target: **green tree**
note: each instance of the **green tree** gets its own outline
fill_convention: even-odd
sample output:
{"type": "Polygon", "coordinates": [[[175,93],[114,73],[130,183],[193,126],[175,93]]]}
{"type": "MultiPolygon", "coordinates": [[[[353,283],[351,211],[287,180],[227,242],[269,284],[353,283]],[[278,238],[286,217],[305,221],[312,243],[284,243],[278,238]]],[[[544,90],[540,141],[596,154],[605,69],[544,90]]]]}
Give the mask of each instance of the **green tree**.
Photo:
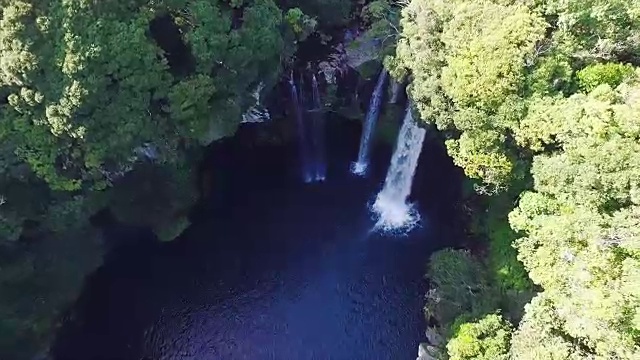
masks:
{"type": "Polygon", "coordinates": [[[282,7],[287,9],[292,8],[298,8],[305,14],[313,18],[317,19],[319,27],[323,29],[329,29],[340,26],[346,25],[350,19],[352,7],[352,2],[340,0],[282,0],[280,2],[282,7]]]}
{"type": "Polygon", "coordinates": [[[546,13],[552,19],[558,19],[553,25],[557,29],[553,35],[553,40],[564,52],[571,53],[577,60],[587,62],[615,60],[625,58],[631,58],[638,60],[638,52],[640,44],[638,37],[640,29],[640,13],[637,5],[634,1],[620,0],[553,0],[536,2],[541,5],[540,10],[546,13]]]}
{"type": "Polygon", "coordinates": [[[442,40],[445,46],[445,56],[447,64],[442,70],[443,91],[460,107],[474,107],[488,112],[495,111],[510,95],[518,93],[522,83],[527,58],[534,53],[536,44],[544,37],[545,23],[541,18],[524,6],[504,6],[485,1],[480,2],[464,2],[454,3],[443,16],[453,17],[444,25],[442,40]]]}
{"type": "Polygon", "coordinates": [[[404,9],[402,22],[403,38],[399,41],[396,57],[388,62],[396,73],[402,73],[401,69],[406,69],[413,75],[409,92],[425,120],[434,123],[442,130],[453,130],[457,135],[448,141],[447,147],[456,164],[464,169],[469,177],[482,179],[494,189],[503,189],[512,179],[513,173],[518,167],[518,158],[507,140],[511,134],[511,130],[523,109],[519,96],[524,89],[526,69],[536,51],[536,46],[545,35],[545,21],[538,15],[522,5],[502,5],[487,1],[477,2],[456,1],[447,3],[424,0],[414,0],[404,9]]]}
{"type": "MultiPolygon", "coordinates": [[[[518,256],[532,280],[542,292],[529,304],[514,336],[510,357],[517,359],[640,359],[640,288],[637,220],[640,182],[638,153],[640,96],[637,71],[640,28],[638,5],[630,1],[466,1],[412,0],[402,12],[402,32],[395,57],[386,61],[395,76],[411,76],[409,93],[425,120],[446,132],[448,152],[467,175],[485,183],[476,187],[480,193],[492,195],[499,206],[481,208],[492,220],[516,205],[508,219],[514,232],[500,230],[499,221],[485,221],[484,230],[490,240],[488,264],[512,264],[516,262],[495,261],[511,246],[510,239],[519,238],[515,243],[518,256]]],[[[467,317],[456,321],[461,324],[475,319],[467,317]]],[[[499,281],[511,281],[497,275],[499,281]]]]}
{"type": "Polygon", "coordinates": [[[558,310],[554,307],[552,302],[547,299],[545,293],[539,293],[525,308],[525,314],[517,331],[513,334],[510,353],[512,359],[519,360],[535,360],[539,359],[560,360],[576,360],[589,358],[587,354],[581,349],[580,344],[564,334],[560,329],[562,321],[558,314],[558,310]]]}
{"type": "Polygon", "coordinates": [[[234,132],[251,100],[251,90],[260,82],[272,83],[278,75],[284,43],[281,32],[282,14],[271,0],[257,0],[228,3],[224,1],[176,0],[159,3],[97,3],[86,0],[35,2],[3,0],[0,24],[0,92],[7,101],[0,103],[1,177],[3,183],[30,186],[43,182],[51,189],[25,203],[27,198],[4,194],[0,216],[2,233],[9,239],[16,239],[24,220],[47,213],[47,199],[80,196],[112,186],[115,180],[135,166],[135,149],[150,143],[156,150],[158,163],[175,163],[185,148],[205,144],[234,132]],[[162,46],[168,41],[185,45],[187,62],[175,64],[162,46]],[[158,20],[168,18],[160,35],[150,31],[158,20]],[[241,9],[242,24],[232,27],[234,8],[241,9]],[[179,29],[179,38],[171,38],[171,29],[179,29]]]}
{"type": "Polygon", "coordinates": [[[463,324],[459,327],[454,336],[447,344],[448,355],[451,360],[506,360],[508,359],[511,330],[510,324],[504,321],[500,315],[490,314],[477,321],[463,324]]]}
{"type": "Polygon", "coordinates": [[[312,33],[316,30],[317,26],[317,21],[313,18],[309,16],[304,14],[299,8],[292,8],[287,11],[285,15],[285,19],[293,31],[296,36],[297,40],[304,40],[312,33]]]}
{"type": "Polygon", "coordinates": [[[381,57],[393,53],[395,48],[396,40],[400,34],[398,30],[400,17],[401,8],[395,2],[388,0],[375,0],[364,6],[360,14],[361,22],[367,26],[367,30],[361,37],[360,41],[364,43],[369,42],[379,43],[381,46],[381,57]]]}
{"type": "Polygon", "coordinates": [[[87,2],[79,1],[32,3],[15,1],[4,7],[0,33],[3,91],[8,93],[8,104],[2,107],[3,125],[15,140],[15,153],[55,190],[73,191],[86,187],[104,188],[106,180],[101,171],[126,162],[134,146],[151,139],[156,127],[147,109],[158,91],[169,85],[168,78],[164,73],[165,67],[157,47],[147,39],[146,30],[151,19],[148,14],[93,7],[87,2]]]}
{"type": "Polygon", "coordinates": [[[580,88],[584,91],[589,92],[596,88],[598,85],[607,84],[614,88],[621,84],[626,79],[634,76],[634,67],[628,64],[610,63],[602,64],[598,63],[589,66],[577,72],[578,79],[580,88]]]}
{"type": "Polygon", "coordinates": [[[88,234],[88,218],[102,208],[111,208],[120,221],[149,226],[164,240],[172,239],[188,225],[185,209],[195,200],[189,161],[201,146],[234,133],[245,110],[255,102],[251,93],[259,83],[271,87],[280,75],[282,62],[290,53],[293,44],[285,42],[282,12],[271,0],[230,0],[103,1],[81,0],[51,1],[0,0],[0,294],[0,340],[3,350],[2,358],[23,359],[46,347],[58,313],[74,299],[85,275],[99,262],[100,250],[94,233],[88,234]],[[30,238],[29,246],[17,240],[30,238]],[[5,344],[12,345],[7,356],[5,344]]]}
{"type": "Polygon", "coordinates": [[[496,301],[495,294],[489,283],[484,266],[467,251],[446,249],[436,252],[431,256],[426,277],[430,280],[431,289],[427,295],[427,302],[425,306],[425,313],[428,318],[434,317],[443,331],[447,330],[459,316],[464,315],[472,317],[480,316],[495,309],[496,301]]]}
{"type": "Polygon", "coordinates": [[[272,84],[280,73],[284,41],[280,30],[283,20],[281,12],[271,0],[257,0],[244,2],[241,27],[232,27],[233,10],[222,1],[215,2],[196,0],[174,5],[168,9],[177,25],[181,26],[182,41],[191,48],[192,54],[195,59],[195,73],[175,83],[169,95],[170,107],[164,109],[172,121],[176,110],[180,126],[176,129],[188,139],[194,139],[203,145],[233,133],[239,124],[242,114],[252,103],[251,91],[261,82],[272,84]]]}
{"type": "Polygon", "coordinates": [[[595,358],[636,359],[640,354],[637,317],[640,310],[640,277],[640,259],[634,221],[629,221],[638,210],[640,177],[636,164],[640,163],[638,138],[640,134],[638,126],[640,86],[624,85],[614,91],[607,85],[601,85],[588,95],[577,94],[570,98],[558,101],[543,114],[531,112],[525,122],[536,122],[540,131],[527,134],[529,142],[552,145],[563,150],[537,155],[533,163],[534,190],[523,194],[518,207],[510,216],[512,226],[527,235],[516,242],[520,260],[524,263],[532,280],[544,288],[547,301],[557,310],[558,324],[554,324],[557,331],[575,340],[582,351],[595,358]]]}

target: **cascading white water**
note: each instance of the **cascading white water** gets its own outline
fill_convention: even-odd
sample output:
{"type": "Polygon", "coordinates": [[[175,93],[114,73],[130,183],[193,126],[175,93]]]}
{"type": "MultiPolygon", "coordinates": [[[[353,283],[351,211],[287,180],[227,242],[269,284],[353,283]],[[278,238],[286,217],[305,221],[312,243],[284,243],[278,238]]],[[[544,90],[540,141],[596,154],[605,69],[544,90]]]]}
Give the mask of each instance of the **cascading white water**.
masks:
{"type": "Polygon", "coordinates": [[[420,217],[412,204],[408,203],[408,198],[410,194],[413,180],[425,135],[425,129],[421,128],[413,121],[410,104],[407,108],[403,124],[400,130],[396,146],[382,191],[378,195],[372,209],[378,215],[378,221],[376,227],[385,231],[390,231],[400,229],[410,230],[419,222],[420,217]]]}
{"type": "Polygon", "coordinates": [[[315,74],[312,76],[312,128],[313,147],[314,179],[316,181],[324,181],[326,178],[325,138],[324,125],[324,115],[322,111],[322,107],[317,80],[315,74]]]}
{"type": "Polygon", "coordinates": [[[294,80],[292,72],[289,83],[290,83],[291,101],[294,109],[294,115],[296,118],[299,147],[300,161],[300,165],[303,181],[308,183],[314,180],[310,168],[310,158],[308,150],[308,144],[299,96],[297,87],[294,80]]]}
{"type": "Polygon", "coordinates": [[[371,98],[367,115],[365,120],[361,137],[359,152],[357,161],[352,164],[351,170],[354,174],[361,175],[367,174],[366,173],[369,162],[369,155],[370,143],[380,111],[381,102],[384,92],[384,88],[385,82],[388,76],[388,72],[383,69],[378,78],[376,86],[371,98]]]}

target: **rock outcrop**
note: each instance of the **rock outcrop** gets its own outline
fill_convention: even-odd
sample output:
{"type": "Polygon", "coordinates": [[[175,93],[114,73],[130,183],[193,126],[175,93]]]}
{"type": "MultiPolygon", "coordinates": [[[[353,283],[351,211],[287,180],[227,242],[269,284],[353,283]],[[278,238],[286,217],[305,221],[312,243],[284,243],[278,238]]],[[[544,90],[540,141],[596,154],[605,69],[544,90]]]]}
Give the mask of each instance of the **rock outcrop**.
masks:
{"type": "Polygon", "coordinates": [[[429,345],[426,343],[421,343],[418,348],[418,356],[416,360],[438,360],[438,349],[433,346],[429,345]]]}

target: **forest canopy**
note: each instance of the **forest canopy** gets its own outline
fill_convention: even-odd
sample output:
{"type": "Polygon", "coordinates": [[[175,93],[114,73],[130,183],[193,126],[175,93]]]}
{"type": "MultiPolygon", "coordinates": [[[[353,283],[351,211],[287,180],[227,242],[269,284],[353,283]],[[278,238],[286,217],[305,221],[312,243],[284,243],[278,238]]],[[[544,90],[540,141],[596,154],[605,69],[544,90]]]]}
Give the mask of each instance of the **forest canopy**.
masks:
{"type": "Polygon", "coordinates": [[[0,346],[18,337],[46,343],[56,311],[73,299],[75,288],[62,296],[54,296],[33,315],[17,314],[24,284],[36,278],[40,291],[53,281],[45,275],[80,283],[84,273],[56,264],[64,256],[42,258],[54,249],[68,250],[64,262],[86,257],[82,272],[92,267],[93,244],[65,246],[53,241],[17,260],[4,254],[34,235],[54,237],[85,229],[90,216],[107,207],[120,219],[151,227],[161,239],[172,239],[189,224],[175,215],[192,205],[195,197],[192,173],[198,149],[235,132],[245,111],[254,103],[254,89],[273,86],[295,50],[295,44],[319,27],[330,30],[349,24],[356,7],[372,38],[383,43],[386,66],[398,82],[408,81],[408,94],[424,122],[446,136],[446,147],[455,164],[463,169],[475,193],[468,196],[472,235],[485,240],[479,252],[447,249],[433,255],[427,271],[432,287],[426,297],[425,314],[447,341],[439,350],[451,359],[549,359],[640,360],[640,4],[633,0],[411,0],[398,4],[383,0],[358,2],[335,0],[208,0],[120,1],[60,0],[52,1],[0,0],[0,286],[4,295],[0,302],[0,346]],[[59,267],[60,273],[42,271],[59,267]]]}
{"type": "MultiPolygon", "coordinates": [[[[640,11],[640,5],[633,1],[526,1],[412,0],[402,12],[402,32],[395,57],[385,61],[396,77],[410,76],[411,84],[408,91],[425,121],[448,134],[447,148],[455,163],[473,180],[484,208],[473,215],[482,225],[478,231],[488,238],[490,251],[483,261],[491,271],[493,286],[500,289],[502,300],[483,314],[476,309],[486,309],[486,299],[475,299],[463,308],[451,309],[428,299],[427,314],[439,320],[440,330],[451,338],[444,351],[453,359],[601,359],[640,359],[640,171],[640,11]],[[512,311],[519,293],[534,296],[522,312],[512,311]],[[493,312],[510,313],[506,326],[493,312]],[[513,270],[523,266],[526,272],[513,270]]],[[[435,254],[427,276],[436,280],[432,292],[440,300],[453,296],[460,300],[452,283],[470,284],[465,268],[480,266],[469,255],[459,256],[458,266],[442,266],[442,254],[435,254]],[[437,280],[447,271],[449,279],[446,286],[437,280]]]]}
{"type": "MultiPolygon", "coordinates": [[[[187,211],[195,202],[197,188],[194,176],[203,146],[235,132],[245,111],[255,103],[254,89],[272,87],[280,75],[283,63],[293,54],[297,34],[284,17],[288,9],[280,9],[273,0],[222,0],[110,1],[66,0],[54,1],[0,0],[0,294],[0,345],[3,357],[14,359],[33,358],[33,353],[46,346],[60,312],[76,297],[85,275],[99,264],[101,248],[88,220],[102,209],[108,209],[122,223],[151,228],[160,240],[172,240],[188,226],[187,211]]],[[[312,23],[313,16],[301,13],[302,19],[312,23]]]]}
{"type": "MultiPolygon", "coordinates": [[[[151,229],[162,242],[174,239],[189,225],[188,213],[199,196],[197,174],[206,146],[217,140],[234,135],[244,115],[256,102],[256,93],[269,92],[277,84],[285,67],[292,63],[297,43],[322,27],[326,31],[349,24],[355,5],[341,0],[276,1],[272,0],[134,0],[123,1],[59,0],[50,1],[0,0],[0,293],[0,345],[7,345],[10,358],[27,358],[46,343],[59,312],[76,297],[84,276],[98,264],[102,248],[88,220],[107,211],[112,222],[151,229]],[[39,302],[24,295],[25,287],[46,301],[39,302]]],[[[214,173],[202,177],[225,177],[215,168],[214,173]]]]}
{"type": "Polygon", "coordinates": [[[131,168],[142,150],[160,164],[176,168],[186,149],[232,134],[251,100],[251,92],[261,82],[273,81],[278,75],[285,44],[281,10],[270,0],[226,1],[103,2],[99,5],[83,0],[40,2],[3,0],[0,27],[0,91],[2,95],[0,131],[0,180],[3,201],[0,210],[0,238],[12,240],[18,237],[23,219],[37,219],[46,214],[50,201],[74,202],[77,207],[94,191],[106,189],[131,168]],[[6,191],[22,187],[43,188],[31,201],[18,191],[6,191]]]}

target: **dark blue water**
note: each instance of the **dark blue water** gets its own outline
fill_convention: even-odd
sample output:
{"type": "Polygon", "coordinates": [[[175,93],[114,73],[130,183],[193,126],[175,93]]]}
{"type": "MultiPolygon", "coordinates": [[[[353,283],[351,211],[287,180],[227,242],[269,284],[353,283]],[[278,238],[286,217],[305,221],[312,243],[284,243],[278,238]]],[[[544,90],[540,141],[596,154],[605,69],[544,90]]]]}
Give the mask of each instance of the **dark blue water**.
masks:
{"type": "MultiPolygon", "coordinates": [[[[417,191],[432,202],[423,208],[424,226],[405,236],[388,236],[371,231],[374,223],[367,207],[381,187],[389,151],[381,151],[378,169],[367,179],[349,174],[348,164],[357,154],[357,137],[355,133],[355,147],[334,145],[327,182],[301,185],[295,170],[287,174],[287,162],[295,162],[295,156],[257,160],[267,151],[235,157],[230,168],[237,171],[233,179],[236,186],[225,207],[206,214],[176,242],[160,246],[138,246],[114,255],[89,281],[70,319],[61,332],[54,348],[56,359],[345,359],[415,359],[425,326],[422,309],[426,284],[423,278],[426,261],[433,250],[444,245],[453,235],[443,214],[451,201],[445,188],[417,191]]],[[[425,168],[420,181],[457,186],[451,179],[442,179],[442,168],[431,181],[425,168]]],[[[440,161],[423,162],[423,167],[438,166],[440,161]]]]}

